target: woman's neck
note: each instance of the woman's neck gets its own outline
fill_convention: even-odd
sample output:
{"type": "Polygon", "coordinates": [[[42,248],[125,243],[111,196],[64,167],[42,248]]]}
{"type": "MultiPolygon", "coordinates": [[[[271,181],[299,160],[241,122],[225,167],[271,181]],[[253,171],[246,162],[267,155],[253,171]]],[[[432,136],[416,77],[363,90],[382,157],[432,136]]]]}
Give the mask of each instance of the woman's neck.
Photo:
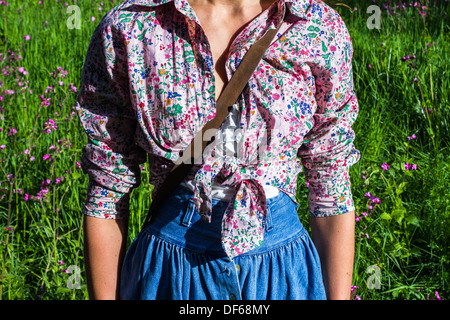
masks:
{"type": "Polygon", "coordinates": [[[226,9],[228,8],[231,10],[241,9],[247,7],[259,6],[264,8],[269,6],[276,0],[188,0],[189,3],[194,6],[208,6],[226,9]]]}

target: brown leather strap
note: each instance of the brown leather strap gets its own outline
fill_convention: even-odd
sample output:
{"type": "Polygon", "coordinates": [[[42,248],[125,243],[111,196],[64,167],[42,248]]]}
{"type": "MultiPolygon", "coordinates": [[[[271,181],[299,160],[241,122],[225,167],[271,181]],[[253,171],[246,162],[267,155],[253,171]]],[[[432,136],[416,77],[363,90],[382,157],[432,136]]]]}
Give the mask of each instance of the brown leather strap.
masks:
{"type": "Polygon", "coordinates": [[[259,40],[252,45],[242,60],[239,66],[224,89],[216,104],[216,116],[204,126],[200,132],[198,132],[190,144],[183,153],[176,165],[174,169],[182,163],[188,163],[192,161],[192,159],[198,159],[202,154],[206,146],[211,141],[206,139],[205,138],[205,133],[211,129],[218,129],[229,113],[229,109],[236,101],[248,82],[253,72],[256,68],[269,45],[281,26],[281,23],[277,29],[271,29],[259,40]]]}
{"type": "Polygon", "coordinates": [[[197,133],[192,141],[185,150],[160,187],[155,197],[152,201],[148,214],[144,223],[144,227],[150,222],[150,218],[154,215],[156,208],[161,202],[178,184],[182,182],[194,164],[194,159],[198,159],[202,154],[205,148],[211,141],[204,139],[206,132],[211,129],[219,129],[221,125],[229,113],[229,108],[234,104],[245,87],[268,47],[277,33],[281,26],[281,22],[278,28],[268,30],[264,36],[253,44],[245,55],[240,64],[220,96],[216,104],[216,116],[211,120],[197,133]]]}

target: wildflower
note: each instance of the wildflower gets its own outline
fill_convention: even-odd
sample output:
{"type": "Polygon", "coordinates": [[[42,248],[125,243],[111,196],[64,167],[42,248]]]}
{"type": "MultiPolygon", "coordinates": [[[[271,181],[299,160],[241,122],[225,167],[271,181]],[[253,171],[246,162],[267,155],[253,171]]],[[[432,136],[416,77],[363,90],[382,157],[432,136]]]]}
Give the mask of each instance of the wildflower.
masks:
{"type": "Polygon", "coordinates": [[[66,263],[61,260],[58,260],[58,264],[60,265],[64,265],[66,263]]]}
{"type": "Polygon", "coordinates": [[[51,104],[50,103],[51,98],[44,98],[44,95],[40,95],[41,102],[40,107],[47,107],[51,104]]]}
{"type": "Polygon", "coordinates": [[[388,170],[390,166],[386,163],[383,163],[381,166],[381,168],[385,171],[387,171],[388,170]]]}
{"type": "Polygon", "coordinates": [[[368,234],[366,232],[365,236],[368,240],[370,238],[368,234]]]}
{"type": "Polygon", "coordinates": [[[44,129],[46,132],[47,133],[51,133],[51,131],[52,129],[56,131],[57,129],[57,127],[55,123],[52,119],[49,119],[48,121],[44,123],[44,129]]]}
{"type": "Polygon", "coordinates": [[[50,154],[47,154],[43,156],[43,160],[45,161],[49,159],[51,157],[50,154]]]}
{"type": "Polygon", "coordinates": [[[11,127],[12,128],[9,128],[8,136],[16,135],[17,134],[17,130],[16,129],[11,127]]]}
{"type": "Polygon", "coordinates": [[[417,170],[417,164],[413,164],[412,166],[412,170],[417,170]]]}
{"type": "Polygon", "coordinates": [[[411,166],[409,163],[405,163],[404,166],[405,170],[410,170],[411,166]]]}
{"type": "Polygon", "coordinates": [[[27,41],[31,40],[30,39],[30,36],[28,35],[27,35],[23,38],[27,41]]]}
{"type": "Polygon", "coordinates": [[[25,192],[24,200],[27,201],[29,200],[29,195],[26,193],[25,192]]]}
{"type": "Polygon", "coordinates": [[[437,300],[441,300],[441,296],[440,298],[438,291],[435,291],[436,296],[437,300]]]}

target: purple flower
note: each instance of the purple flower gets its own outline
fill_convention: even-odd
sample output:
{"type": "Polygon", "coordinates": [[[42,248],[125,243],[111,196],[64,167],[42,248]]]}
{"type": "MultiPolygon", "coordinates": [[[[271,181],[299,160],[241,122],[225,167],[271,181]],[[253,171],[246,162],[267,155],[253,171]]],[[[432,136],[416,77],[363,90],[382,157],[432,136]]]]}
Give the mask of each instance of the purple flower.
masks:
{"type": "Polygon", "coordinates": [[[43,156],[43,160],[46,161],[47,160],[52,156],[49,154],[47,154],[43,156]]]}
{"type": "Polygon", "coordinates": [[[17,134],[17,130],[16,129],[11,127],[12,128],[9,128],[8,136],[16,135],[17,134]]]}
{"type": "Polygon", "coordinates": [[[411,166],[409,163],[405,163],[404,166],[405,170],[410,170],[411,166]]]}
{"type": "Polygon", "coordinates": [[[51,119],[48,120],[48,121],[44,123],[44,129],[46,132],[47,133],[51,133],[51,130],[55,130],[55,131],[57,130],[57,126],[55,122],[51,119]]]}
{"type": "Polygon", "coordinates": [[[40,96],[41,102],[40,107],[47,107],[51,104],[50,103],[51,98],[44,98],[44,95],[42,95],[40,96]]]}
{"type": "Polygon", "coordinates": [[[385,171],[387,171],[388,170],[390,166],[386,163],[383,163],[381,166],[381,168],[385,171]]]}

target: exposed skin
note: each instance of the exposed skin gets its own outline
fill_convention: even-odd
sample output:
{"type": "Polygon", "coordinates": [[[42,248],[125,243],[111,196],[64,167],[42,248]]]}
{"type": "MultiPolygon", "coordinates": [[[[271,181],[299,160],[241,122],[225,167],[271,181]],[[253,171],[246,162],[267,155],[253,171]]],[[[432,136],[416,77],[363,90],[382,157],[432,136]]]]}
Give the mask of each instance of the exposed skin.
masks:
{"type": "Polygon", "coordinates": [[[310,218],[312,238],[321,259],[322,270],[327,299],[332,300],[349,300],[351,295],[351,289],[354,259],[355,233],[355,212],[353,211],[341,215],[317,218],[310,218]]]}
{"type": "MultiPolygon", "coordinates": [[[[128,223],[127,219],[117,220],[107,220],[86,216],[84,223],[86,268],[90,298],[98,300],[112,300],[118,298],[118,288],[120,269],[125,252],[128,223]]],[[[225,62],[229,46],[242,28],[274,2],[274,0],[190,0],[189,2],[195,11],[209,42],[215,66],[216,99],[220,94],[226,82],[225,62]]],[[[320,257],[328,299],[349,299],[353,267],[354,241],[354,211],[340,216],[319,218],[311,218],[312,237],[320,257]]]]}

